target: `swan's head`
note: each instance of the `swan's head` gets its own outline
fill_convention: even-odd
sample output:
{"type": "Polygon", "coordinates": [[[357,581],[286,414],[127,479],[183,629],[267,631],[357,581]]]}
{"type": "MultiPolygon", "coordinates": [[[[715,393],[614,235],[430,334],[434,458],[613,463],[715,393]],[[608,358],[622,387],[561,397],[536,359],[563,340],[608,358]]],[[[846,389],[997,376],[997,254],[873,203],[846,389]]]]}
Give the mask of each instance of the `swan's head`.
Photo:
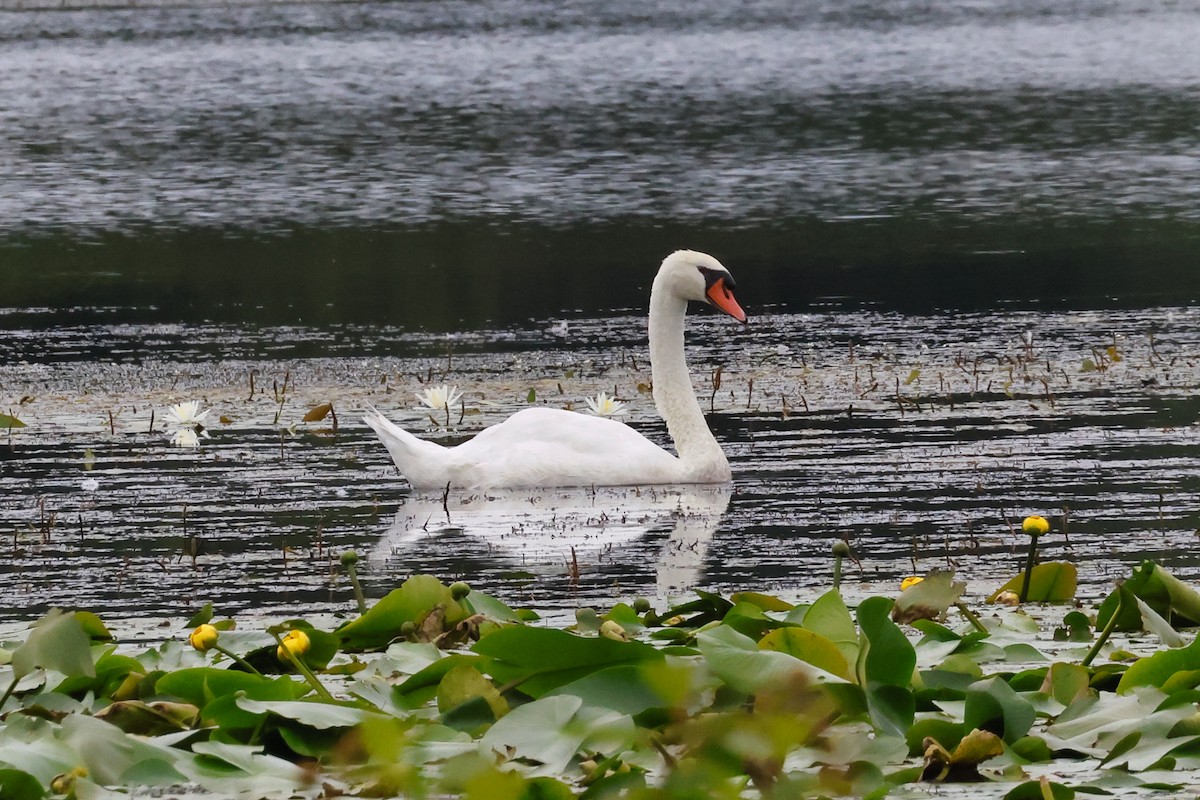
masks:
{"type": "Polygon", "coordinates": [[[672,293],[685,300],[707,303],[744,324],[748,318],[734,296],[735,281],[726,268],[715,257],[696,251],[681,250],[673,253],[664,260],[655,281],[655,286],[672,293]]]}

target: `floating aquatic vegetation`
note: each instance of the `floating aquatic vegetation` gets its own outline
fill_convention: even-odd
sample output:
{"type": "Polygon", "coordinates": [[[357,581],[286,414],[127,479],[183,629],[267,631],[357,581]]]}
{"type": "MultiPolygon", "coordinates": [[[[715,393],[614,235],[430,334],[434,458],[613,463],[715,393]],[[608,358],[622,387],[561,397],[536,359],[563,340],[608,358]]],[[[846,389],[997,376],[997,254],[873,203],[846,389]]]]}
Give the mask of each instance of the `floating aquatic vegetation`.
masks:
{"type": "MultiPolygon", "coordinates": [[[[798,796],[845,794],[881,796],[906,784],[956,782],[1009,786],[1012,797],[1038,797],[1040,764],[1077,779],[1062,791],[1163,787],[1164,770],[1197,768],[1190,675],[1200,667],[1200,646],[1162,650],[1133,661],[1092,666],[1036,649],[1038,626],[1016,611],[966,627],[920,618],[910,628],[893,623],[894,599],[872,596],[849,608],[836,589],[800,606],[755,591],[723,596],[698,591],[696,599],[659,610],[642,597],[566,629],[523,623],[528,615],[460,582],[449,586],[429,576],[414,576],[362,614],[328,632],[299,619],[258,632],[235,630],[231,620],[213,620],[210,606],[190,620],[189,649],[172,640],[137,653],[113,644],[110,630],[93,614],[53,612],[1,649],[0,776],[7,791],[101,793],[101,787],[196,787],[206,792],[286,799],[319,784],[326,793],[423,796],[463,793],[466,781],[504,782],[514,796],[570,797],[581,791],[631,798],[680,795],[701,780],[707,797],[742,798],[749,792],[798,796]]],[[[943,572],[905,590],[944,584],[943,617],[962,586],[943,572]]]]}

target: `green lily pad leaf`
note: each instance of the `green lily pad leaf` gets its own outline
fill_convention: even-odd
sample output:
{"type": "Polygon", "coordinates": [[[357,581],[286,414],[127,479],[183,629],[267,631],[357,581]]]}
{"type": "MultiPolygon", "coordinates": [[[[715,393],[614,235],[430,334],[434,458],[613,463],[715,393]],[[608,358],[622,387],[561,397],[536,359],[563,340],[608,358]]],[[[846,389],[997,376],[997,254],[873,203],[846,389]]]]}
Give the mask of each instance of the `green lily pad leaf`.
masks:
{"type": "MultiPolygon", "coordinates": [[[[76,752],[89,773],[89,779],[100,785],[123,785],[126,781],[126,774],[136,769],[141,762],[164,762],[178,766],[181,753],[157,741],[127,734],[116,727],[98,719],[84,715],[71,715],[63,719],[60,733],[62,740],[76,752]]],[[[155,771],[170,776],[171,770],[160,764],[155,771]]],[[[173,783],[179,782],[182,777],[177,771],[169,780],[173,783]]]]}
{"type": "Polygon", "coordinates": [[[377,716],[377,712],[347,704],[316,700],[256,700],[240,695],[235,701],[238,707],[253,715],[273,714],[316,729],[347,728],[360,724],[372,716],[377,716]]]}
{"type": "Polygon", "coordinates": [[[159,694],[179,698],[202,708],[214,699],[231,696],[240,691],[258,699],[293,700],[308,691],[308,684],[285,676],[273,679],[249,673],[205,667],[182,669],[164,674],[154,686],[159,694]]]}
{"type": "Polygon", "coordinates": [[[950,607],[959,601],[966,587],[966,582],[954,581],[954,572],[949,570],[933,570],[921,581],[904,590],[896,600],[891,612],[892,621],[902,624],[924,619],[930,620],[940,618],[950,607]]]}
{"type": "Polygon", "coordinates": [[[27,427],[26,424],[14,416],[2,413],[0,413],[0,428],[9,429],[27,427]]]}
{"type": "Polygon", "coordinates": [[[1020,784],[1005,794],[1003,800],[1072,800],[1075,796],[1075,790],[1066,785],[1050,781],[1044,777],[1039,781],[1027,781],[1020,784]]]}
{"type": "Polygon", "coordinates": [[[477,664],[481,659],[471,654],[455,653],[428,664],[393,689],[393,696],[400,707],[410,709],[420,708],[436,696],[437,687],[448,672],[460,666],[477,664]]]}
{"type": "Polygon", "coordinates": [[[840,593],[836,590],[830,590],[817,599],[807,611],[803,618],[802,627],[820,635],[834,644],[850,664],[856,663],[859,651],[859,634],[852,617],[840,593]]]}
{"type": "Polygon", "coordinates": [[[1091,622],[1083,612],[1076,610],[1067,613],[1064,617],[1062,627],[1054,631],[1054,640],[1059,641],[1086,642],[1091,641],[1092,635],[1091,622]]]}
{"type": "MultiPolygon", "coordinates": [[[[0,768],[0,800],[39,800],[47,795],[40,781],[28,773],[14,768],[0,768]]],[[[4,415],[0,415],[0,423],[2,423],[4,415]]]]}
{"type": "Polygon", "coordinates": [[[911,684],[916,663],[916,654],[913,646],[901,630],[889,618],[889,613],[894,601],[881,597],[871,597],[863,601],[858,608],[858,620],[861,631],[860,650],[858,661],[859,683],[864,686],[872,684],[883,684],[906,688],[911,684]]]}
{"type": "Polygon", "coordinates": [[[993,730],[1002,729],[1004,741],[1012,742],[1026,735],[1036,718],[1036,711],[1031,703],[1020,696],[998,675],[972,684],[967,690],[964,711],[964,723],[967,727],[993,730]]]}
{"type": "Polygon", "coordinates": [[[816,683],[845,683],[845,680],[786,653],[760,649],[755,641],[727,626],[719,626],[699,633],[697,638],[700,651],[712,672],[734,690],[752,695],[767,686],[783,686],[800,675],[816,683]]]}
{"type": "Polygon", "coordinates": [[[490,619],[501,622],[521,622],[523,618],[519,611],[513,609],[496,598],[473,589],[469,594],[458,602],[471,614],[481,614],[490,619]]]}
{"type": "Polygon", "coordinates": [[[1139,659],[1128,668],[1120,680],[1116,690],[1118,694],[1128,693],[1135,687],[1148,685],[1162,687],[1179,673],[1200,670],[1200,637],[1196,637],[1187,647],[1157,652],[1152,655],[1139,659]]]}
{"type": "Polygon", "coordinates": [[[914,756],[922,755],[926,749],[925,740],[931,739],[947,749],[955,748],[968,731],[962,723],[937,717],[927,717],[915,721],[906,733],[905,737],[909,755],[914,756]]]}
{"type": "Polygon", "coordinates": [[[214,608],[213,604],[210,600],[188,620],[185,627],[194,628],[200,625],[210,623],[214,615],[214,608]]]}
{"type": "Polygon", "coordinates": [[[492,683],[473,666],[466,664],[460,664],[445,674],[438,686],[437,693],[437,707],[444,715],[470,701],[482,701],[490,712],[491,719],[496,720],[504,716],[509,710],[508,703],[492,683]]]}
{"type": "Polygon", "coordinates": [[[538,698],[553,689],[609,666],[663,659],[663,654],[651,646],[635,641],[618,641],[602,637],[586,638],[559,630],[514,626],[497,630],[481,638],[472,649],[484,658],[483,669],[499,684],[515,683],[524,694],[538,698]]]}
{"type": "Polygon", "coordinates": [[[72,614],[85,634],[93,641],[112,641],[114,637],[98,616],[92,612],[82,611],[76,611],[72,614]]]}
{"type": "Polygon", "coordinates": [[[569,695],[581,698],[586,705],[606,709],[633,716],[653,708],[665,708],[673,704],[660,690],[666,688],[667,681],[679,681],[672,668],[661,662],[643,662],[635,664],[622,664],[599,670],[548,692],[545,696],[569,695]],[[658,674],[659,669],[667,671],[666,675],[658,674]]]}
{"type": "MultiPolygon", "coordinates": [[[[1145,602],[1156,614],[1165,619],[1175,628],[1190,627],[1200,624],[1200,592],[1179,580],[1162,566],[1148,560],[1133,569],[1131,576],[1120,585],[1145,602]]],[[[1097,612],[1097,627],[1102,629],[1120,605],[1121,610],[1115,630],[1138,630],[1143,624],[1141,611],[1127,602],[1123,604],[1118,603],[1118,590],[1110,594],[1101,605],[1097,612]]]]}
{"type": "Polygon", "coordinates": [[[480,739],[480,745],[506,759],[520,759],[541,765],[532,770],[533,774],[548,775],[561,774],[599,725],[610,720],[612,716],[598,720],[576,716],[583,706],[581,699],[567,695],[556,695],[542,698],[516,708],[490,728],[480,739]]]}
{"type": "Polygon", "coordinates": [[[904,634],[888,616],[894,601],[881,597],[873,597],[865,600],[858,606],[858,619],[861,632],[860,647],[856,669],[859,684],[864,689],[871,721],[883,732],[902,737],[912,724],[915,713],[915,700],[910,689],[916,664],[915,649],[904,634]]]}
{"type": "Polygon", "coordinates": [[[1162,644],[1168,647],[1181,647],[1187,645],[1187,639],[1183,636],[1165,619],[1161,616],[1146,602],[1130,592],[1130,595],[1135,603],[1141,616],[1142,628],[1158,637],[1162,644]]]}
{"type": "Polygon", "coordinates": [[[198,723],[200,714],[199,708],[191,704],[160,701],[152,703],[136,700],[127,700],[113,703],[95,714],[95,718],[104,720],[126,732],[144,736],[154,736],[192,728],[198,723]]]}
{"type": "Polygon", "coordinates": [[[1059,662],[1051,665],[1047,671],[1040,690],[1065,706],[1069,705],[1077,699],[1090,693],[1090,675],[1087,669],[1078,665],[1059,662]]]}
{"type": "Polygon", "coordinates": [[[348,649],[375,649],[383,647],[401,635],[401,627],[408,621],[420,628],[432,614],[441,614],[443,626],[452,626],[466,617],[468,612],[453,598],[449,588],[432,576],[416,575],[381,599],[362,616],[338,628],[336,634],[348,649]]]}
{"type": "Polygon", "coordinates": [[[765,611],[782,612],[789,612],[796,606],[774,596],[749,591],[735,593],[729,598],[734,604],[747,603],[754,605],[765,611]]]}
{"type": "MultiPolygon", "coordinates": [[[[1064,602],[1074,599],[1077,586],[1077,568],[1069,562],[1045,562],[1035,566],[1031,574],[1027,600],[1031,602],[1064,602]]],[[[1005,591],[1020,592],[1024,582],[1024,570],[989,596],[988,602],[994,602],[998,595],[1005,591]]]]}
{"type": "Polygon", "coordinates": [[[15,677],[21,678],[39,668],[52,669],[71,677],[76,676],[95,677],[95,669],[91,651],[91,642],[83,626],[75,616],[54,610],[38,620],[23,644],[13,652],[12,665],[15,677]]]}
{"type": "Polygon", "coordinates": [[[959,741],[952,753],[936,741],[926,748],[924,754],[925,763],[922,773],[922,780],[947,782],[956,781],[978,781],[983,779],[977,768],[981,763],[1004,753],[1004,744],[993,732],[974,729],[959,741]]]}
{"type": "Polygon", "coordinates": [[[760,649],[786,653],[796,658],[849,681],[853,681],[853,673],[847,660],[834,643],[809,629],[792,627],[776,629],[766,634],[757,644],[760,649]]]}

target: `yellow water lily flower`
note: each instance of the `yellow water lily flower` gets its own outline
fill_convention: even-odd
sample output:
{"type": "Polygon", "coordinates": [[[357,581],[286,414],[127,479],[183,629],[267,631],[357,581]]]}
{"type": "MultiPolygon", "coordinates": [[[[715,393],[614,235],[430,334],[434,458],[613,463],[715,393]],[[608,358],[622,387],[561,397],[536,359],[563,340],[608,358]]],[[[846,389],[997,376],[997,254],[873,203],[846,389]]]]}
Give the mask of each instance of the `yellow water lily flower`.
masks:
{"type": "Polygon", "coordinates": [[[1049,522],[1043,517],[1039,515],[1031,515],[1024,519],[1022,525],[1022,531],[1026,534],[1035,537],[1043,535],[1049,532],[1050,528],[1049,522]]]}
{"type": "Polygon", "coordinates": [[[289,661],[288,653],[299,656],[309,651],[312,642],[304,631],[297,629],[293,629],[286,634],[282,640],[282,645],[277,648],[277,658],[281,661],[285,662],[289,661]]]}
{"type": "Polygon", "coordinates": [[[606,417],[621,415],[625,413],[625,403],[607,395],[603,390],[594,398],[585,398],[586,403],[593,414],[606,417]]]}
{"type": "Polygon", "coordinates": [[[902,591],[907,589],[916,584],[923,582],[924,578],[920,576],[910,576],[903,579],[900,585],[902,591]]]}
{"type": "Polygon", "coordinates": [[[201,652],[205,652],[216,646],[219,638],[219,631],[213,626],[209,624],[200,624],[189,636],[189,642],[192,647],[201,652]]]}

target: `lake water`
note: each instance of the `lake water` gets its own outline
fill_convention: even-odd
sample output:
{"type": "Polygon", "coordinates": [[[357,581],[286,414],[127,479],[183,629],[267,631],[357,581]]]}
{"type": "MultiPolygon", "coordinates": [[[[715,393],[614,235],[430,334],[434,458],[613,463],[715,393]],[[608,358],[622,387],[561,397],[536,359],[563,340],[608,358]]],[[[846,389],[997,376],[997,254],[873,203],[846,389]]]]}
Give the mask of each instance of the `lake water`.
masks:
{"type": "Polygon", "coordinates": [[[553,3],[503,2],[371,3],[245,6],[0,11],[0,407],[30,423],[0,442],[0,560],[8,617],[56,603],[171,614],[211,597],[229,611],[346,608],[348,593],[332,565],[347,546],[362,551],[368,588],[378,595],[414,570],[470,579],[514,601],[556,608],[696,585],[803,593],[828,583],[828,545],[845,535],[861,557],[851,578],[872,587],[948,562],[989,580],[1018,569],[1020,540],[1009,528],[1028,512],[1046,513],[1068,534],[1050,546],[1085,563],[1082,580],[1098,589],[1146,555],[1195,575],[1200,241],[1200,2],[807,3],[553,3]],[[677,246],[711,251],[733,270],[753,325],[742,331],[705,315],[691,324],[693,372],[738,475],[729,498],[704,494],[545,497],[526,508],[511,497],[413,500],[354,411],[368,400],[434,437],[457,438],[533,401],[576,406],[601,388],[631,400],[629,421],[663,440],[648,396],[641,313],[656,262],[677,246]],[[168,404],[199,398],[216,422],[199,452],[169,447],[161,422],[168,404]],[[460,385],[473,412],[444,431],[414,407],[427,380],[460,385]],[[299,418],[326,400],[340,413],[336,436],[299,418]]]}

